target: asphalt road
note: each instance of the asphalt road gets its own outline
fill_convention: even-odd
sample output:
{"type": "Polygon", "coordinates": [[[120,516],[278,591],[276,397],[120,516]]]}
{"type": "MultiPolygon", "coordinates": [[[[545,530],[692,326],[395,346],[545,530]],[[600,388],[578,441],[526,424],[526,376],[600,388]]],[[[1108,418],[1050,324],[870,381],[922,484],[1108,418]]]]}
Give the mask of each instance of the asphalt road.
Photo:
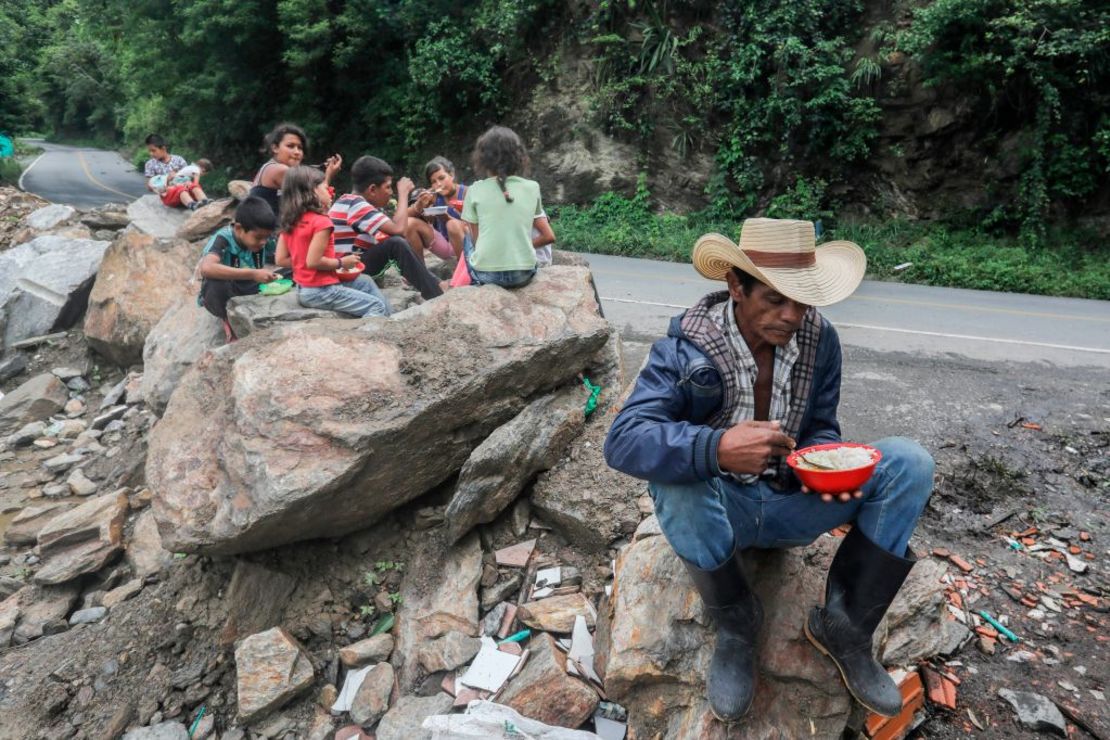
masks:
{"type": "MultiPolygon", "coordinates": [[[[886,352],[905,352],[924,357],[941,356],[989,361],[1038,362],[1056,366],[1110,369],[1110,302],[930,287],[897,283],[865,281],[854,296],[822,311],[837,327],[844,344],[886,352]]],[[[720,285],[699,277],[691,265],[599,255],[589,256],[607,317],[632,341],[649,342],[665,333],[669,319],[710,291],[720,289],[720,285]]],[[[111,202],[128,202],[146,193],[144,178],[117,153],[34,141],[46,151],[25,170],[21,186],[54,202],[89,207],[111,202]]]]}
{"type": "Polygon", "coordinates": [[[93,207],[109,203],[128,203],[147,192],[144,179],[133,167],[117,153],[94,149],[54,144],[33,140],[26,140],[44,149],[44,153],[34,160],[24,172],[20,180],[20,187],[54,202],[81,207],[93,207]]]}
{"type": "MultiPolygon", "coordinates": [[[[884,282],[865,281],[851,298],[821,310],[837,328],[844,344],[888,352],[906,352],[924,356],[948,356],[990,361],[1039,362],[1057,366],[1110,369],[1110,302],[955,289],[884,282]]],[[[628,339],[650,341],[664,335],[669,319],[697,301],[704,294],[723,287],[698,275],[691,265],[600,255],[588,255],[606,315],[628,339]]],[[[1104,375],[1104,385],[1110,388],[1110,375],[1104,375]]]]}

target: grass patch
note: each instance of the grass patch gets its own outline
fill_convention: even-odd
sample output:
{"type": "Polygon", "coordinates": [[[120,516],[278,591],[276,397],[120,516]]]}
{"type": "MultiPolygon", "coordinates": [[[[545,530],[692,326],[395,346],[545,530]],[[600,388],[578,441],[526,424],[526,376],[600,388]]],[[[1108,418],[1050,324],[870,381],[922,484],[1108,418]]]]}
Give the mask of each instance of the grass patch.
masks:
{"type": "Polygon", "coordinates": [[[0,160],[0,183],[13,186],[17,185],[23,169],[20,163],[14,158],[4,158],[0,160]]]}
{"type": "MultiPolygon", "coordinates": [[[[868,278],[940,286],[1110,300],[1110,247],[1094,235],[1077,230],[1056,229],[1045,242],[1052,246],[1029,246],[1015,237],[993,235],[975,229],[957,228],[937,223],[893,219],[888,221],[841,222],[826,230],[822,240],[842,239],[858,243],[868,255],[868,278]],[[892,268],[908,261],[912,266],[896,273],[892,268]]],[[[577,251],[688,262],[694,242],[705,232],[715,231],[737,238],[740,223],[716,219],[704,212],[681,215],[652,213],[645,190],[630,198],[607,192],[590,205],[549,207],[559,248],[577,251]]]]}

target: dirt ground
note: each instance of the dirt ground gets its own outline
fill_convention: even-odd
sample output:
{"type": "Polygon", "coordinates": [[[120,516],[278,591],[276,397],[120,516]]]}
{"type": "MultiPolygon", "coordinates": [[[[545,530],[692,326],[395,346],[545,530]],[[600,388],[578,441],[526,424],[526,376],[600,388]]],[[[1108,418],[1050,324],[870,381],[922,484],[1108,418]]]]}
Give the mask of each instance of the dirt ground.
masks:
{"type": "MultiPolygon", "coordinates": [[[[1095,733],[1089,735],[1073,724],[1073,737],[1110,737],[1110,713],[1103,697],[1110,679],[1108,551],[1110,547],[1110,387],[1103,373],[1015,363],[991,364],[954,359],[932,360],[846,348],[841,413],[845,438],[864,441],[895,434],[917,438],[937,457],[938,485],[912,545],[925,558],[939,548],[965,559],[972,569],[963,579],[965,607],[1005,619],[1021,642],[996,641],[994,655],[983,654],[974,636],[944,667],[960,679],[956,711],[928,705],[916,738],[1038,737],[1018,725],[1011,709],[996,695],[999,688],[1036,691],[1066,707],[1095,733]],[[1077,548],[1088,572],[1075,575],[1060,558],[1043,560],[1026,545],[1014,550],[1005,536],[1041,544],[1052,535],[1077,548]],[[1062,610],[1058,614],[1044,605],[1042,595],[1062,610]],[[1035,608],[1021,603],[1022,598],[1037,598],[1035,608]]],[[[187,556],[114,611],[111,619],[0,652],[0,738],[101,736],[128,720],[149,718],[157,706],[165,719],[192,717],[202,703],[223,721],[232,714],[235,692],[233,656],[216,644],[229,607],[224,600],[234,560],[187,556]]],[[[380,588],[396,589],[400,572],[390,573],[372,589],[365,576],[380,563],[405,563],[444,499],[434,492],[369,530],[335,541],[315,541],[256,554],[248,559],[296,578],[297,586],[287,604],[286,621],[319,663],[312,695],[337,671],[336,648],[365,634],[384,612],[367,608],[380,588]]],[[[547,532],[540,545],[553,559],[580,568],[588,593],[602,589],[610,553],[580,554],[547,532]]],[[[73,338],[35,351],[30,373],[85,362],[85,345],[77,333],[73,338]]],[[[485,529],[486,550],[516,540],[504,520],[485,529]]],[[[283,715],[309,719],[314,702],[308,697],[283,715]]],[[[627,365],[633,373],[646,346],[629,344],[627,365]]],[[[103,368],[98,375],[102,384],[122,378],[120,370],[103,368]]],[[[0,575],[18,576],[15,563],[0,566],[0,575]]],[[[5,392],[29,375],[0,387],[5,392]]],[[[112,568],[95,578],[113,579],[112,568]]],[[[10,488],[0,503],[11,504],[10,488]]]]}

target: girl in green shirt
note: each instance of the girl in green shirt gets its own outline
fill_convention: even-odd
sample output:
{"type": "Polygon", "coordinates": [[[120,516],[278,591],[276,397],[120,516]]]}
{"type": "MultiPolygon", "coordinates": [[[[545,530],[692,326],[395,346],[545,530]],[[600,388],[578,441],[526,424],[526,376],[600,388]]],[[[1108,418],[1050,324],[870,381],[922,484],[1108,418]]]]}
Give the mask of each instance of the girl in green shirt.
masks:
{"type": "Polygon", "coordinates": [[[476,285],[493,284],[508,288],[525,286],[535,275],[537,263],[535,249],[555,241],[544,211],[538,183],[520,176],[528,168],[528,155],[520,137],[508,127],[494,126],[482,135],[476,143],[472,161],[475,172],[486,177],[471,184],[466,192],[461,219],[469,224],[473,242],[464,245],[464,252],[472,283],[476,285]],[[533,227],[539,232],[533,238],[533,227]]]}

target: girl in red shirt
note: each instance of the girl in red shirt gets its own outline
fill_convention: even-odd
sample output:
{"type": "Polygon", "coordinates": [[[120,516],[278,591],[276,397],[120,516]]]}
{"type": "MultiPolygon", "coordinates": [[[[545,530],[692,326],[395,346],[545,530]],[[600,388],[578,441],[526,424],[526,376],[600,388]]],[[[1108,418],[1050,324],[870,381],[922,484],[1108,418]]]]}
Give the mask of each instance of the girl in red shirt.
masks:
{"type": "Polygon", "coordinates": [[[334,248],[333,224],[326,214],[332,200],[323,173],[313,167],[297,166],[286,171],[281,190],[279,226],[281,234],[277,243],[276,261],[279,266],[292,267],[294,280],[298,287],[298,301],[304,307],[336,311],[360,317],[390,315],[391,310],[387,301],[371,278],[361,274],[353,281],[341,283],[337,274],[340,269],[354,269],[359,262],[357,255],[336,256],[334,248]]]}

